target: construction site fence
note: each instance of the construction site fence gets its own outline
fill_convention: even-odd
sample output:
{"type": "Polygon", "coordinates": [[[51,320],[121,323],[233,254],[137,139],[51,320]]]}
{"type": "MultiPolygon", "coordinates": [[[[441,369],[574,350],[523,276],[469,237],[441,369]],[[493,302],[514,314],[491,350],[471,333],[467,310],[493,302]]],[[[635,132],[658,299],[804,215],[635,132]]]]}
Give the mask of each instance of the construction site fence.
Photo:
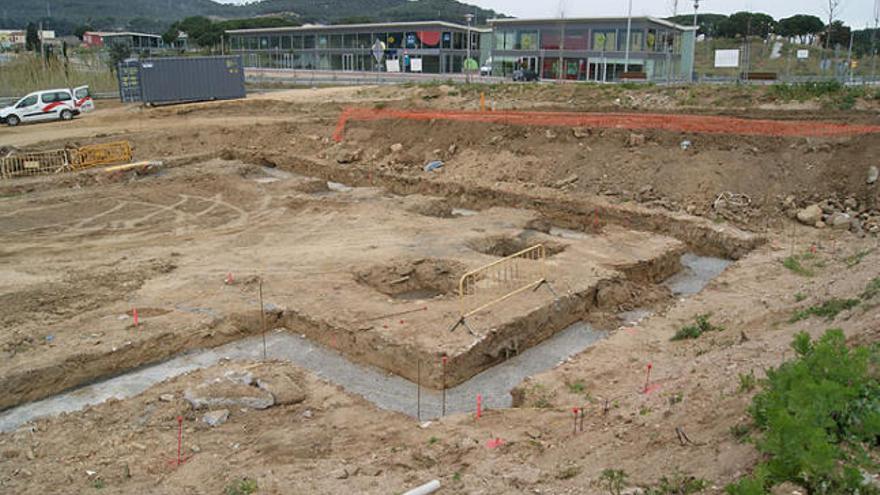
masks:
{"type": "Polygon", "coordinates": [[[129,142],[124,141],[84,146],[78,148],[32,152],[16,153],[0,159],[0,178],[7,179],[45,175],[52,175],[60,173],[83,170],[98,166],[130,162],[132,158],[132,150],[129,142]]]}
{"type": "Polygon", "coordinates": [[[526,249],[466,273],[461,277],[459,285],[460,317],[466,318],[530,289],[536,288],[546,280],[545,268],[546,250],[544,245],[539,244],[526,249]]]}

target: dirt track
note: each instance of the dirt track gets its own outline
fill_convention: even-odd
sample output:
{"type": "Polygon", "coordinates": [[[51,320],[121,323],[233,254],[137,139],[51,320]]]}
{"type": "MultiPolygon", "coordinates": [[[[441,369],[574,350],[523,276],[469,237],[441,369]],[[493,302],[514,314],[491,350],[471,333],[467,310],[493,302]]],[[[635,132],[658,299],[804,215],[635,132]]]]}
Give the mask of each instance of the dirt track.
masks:
{"type": "MultiPolygon", "coordinates": [[[[478,422],[470,415],[451,416],[422,429],[408,418],[380,410],[306,374],[297,377],[306,401],[258,411],[232,409],[228,423],[210,429],[182,398],[184,389],[243,364],[227,363],[155,386],[138,397],[47,420],[0,437],[0,491],[37,494],[61,485],[82,493],[103,486],[120,493],[219,493],[240,477],[254,478],[264,493],[396,492],[437,477],[450,493],[603,493],[597,479],[604,467],[625,469],[637,485],[679,472],[709,480],[712,494],[750,469],[757,457],[752,445],[739,443],[729,429],[743,422],[750,394],[738,391],[738,375],[781,363],[793,333],[804,329],[816,336],[832,323],[860,342],[877,341],[878,305],[864,305],[830,322],[814,319],[788,324],[793,309],[860,293],[880,267],[878,238],[792,224],[786,195],[799,206],[833,194],[865,204],[878,198],[864,179],[878,136],[824,138],[729,136],[650,130],[635,139],[629,130],[398,120],[350,123],[341,146],[330,139],[344,106],[384,104],[397,108],[473,107],[448,94],[423,100],[425,89],[380,90],[348,88],[264,96],[253,100],[140,110],[115,106],[71,123],[0,129],[0,145],[47,147],[130,138],[138,159],[163,159],[167,167],[157,175],[93,173],[14,181],[0,185],[0,223],[5,233],[0,272],[4,406],[31,399],[196,347],[211,346],[259,333],[258,277],[263,276],[271,326],[282,326],[363,361],[362,351],[385,353],[384,368],[406,376],[394,355],[410,366],[414,354],[435,358],[473,344],[467,333],[444,330],[457,305],[434,283],[406,288],[441,309],[342,334],[315,321],[351,323],[422,303],[395,299],[387,284],[410,274],[402,259],[452,259],[470,268],[498,257],[473,248],[493,236],[516,238],[524,233],[567,246],[549,260],[560,286],[599,286],[580,314],[614,332],[605,342],[522,384],[515,397],[518,409],[489,411],[478,422]],[[739,260],[700,294],[676,301],[656,284],[669,270],[647,262],[680,251],[688,248],[735,257],[739,260]],[[674,330],[706,312],[726,330],[690,343],[669,342],[674,330]],[[784,269],[781,259],[816,247],[815,277],[806,278],[784,269]],[[178,415],[184,416],[187,463],[174,467],[178,415]],[[644,306],[654,314],[635,326],[621,324],[615,313],[644,306]],[[719,208],[716,199],[724,191],[748,195],[749,205],[719,208]],[[587,407],[586,432],[572,435],[571,407],[587,407]],[[551,227],[573,228],[587,240],[552,238],[551,227]],[[652,394],[639,393],[649,361],[655,369],[652,394]],[[365,187],[345,192],[327,191],[327,179],[365,187]],[[435,158],[445,161],[441,172],[425,173],[421,167],[435,158]],[[697,445],[679,445],[674,428],[682,427],[697,445]],[[476,216],[453,217],[452,207],[480,210],[476,216]],[[133,328],[130,309],[140,308],[141,324],[133,328]],[[605,285],[614,272],[624,273],[620,284],[605,285]]],[[[478,328],[499,327],[518,310],[504,308],[478,328]]],[[[534,293],[519,302],[548,303],[534,293]]],[[[457,264],[428,265],[455,273],[457,264]]]]}

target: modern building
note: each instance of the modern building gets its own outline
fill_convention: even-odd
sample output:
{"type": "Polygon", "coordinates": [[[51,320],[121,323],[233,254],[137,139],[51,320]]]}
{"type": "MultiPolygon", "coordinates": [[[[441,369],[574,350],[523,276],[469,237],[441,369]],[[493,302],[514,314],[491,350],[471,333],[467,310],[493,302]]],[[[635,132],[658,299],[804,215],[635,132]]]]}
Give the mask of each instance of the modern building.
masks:
{"type": "Polygon", "coordinates": [[[245,67],[350,71],[420,72],[431,73],[461,73],[468,53],[467,38],[471,36],[470,50],[472,58],[480,64],[491,63],[493,75],[508,77],[517,69],[532,70],[541,78],[607,82],[628,79],[660,81],[689,80],[693,71],[696,28],[683,26],[652,17],[617,18],[559,19],[494,19],[489,21],[491,30],[438,21],[231,30],[227,32],[229,51],[244,55],[245,67]],[[378,46],[378,60],[373,52],[378,46]]]}
{"type": "Polygon", "coordinates": [[[226,31],[230,53],[243,55],[246,67],[351,71],[418,72],[431,73],[461,73],[470,48],[471,58],[478,62],[488,59],[491,39],[491,30],[438,21],[406,22],[277,28],[245,29],[226,31]],[[468,33],[471,39],[469,48],[468,33]]]}
{"type": "Polygon", "coordinates": [[[492,63],[494,75],[506,76],[520,68],[534,71],[542,78],[587,81],[614,81],[626,78],[662,81],[669,80],[690,80],[693,71],[696,28],[683,26],[652,17],[616,18],[542,19],[494,19],[489,21],[493,31],[492,63]]]}
{"type": "Polygon", "coordinates": [[[153,34],[130,32],[85,32],[83,36],[83,45],[90,48],[99,48],[108,47],[113,44],[123,44],[129,46],[133,52],[149,53],[161,50],[165,47],[161,36],[153,34]]]}

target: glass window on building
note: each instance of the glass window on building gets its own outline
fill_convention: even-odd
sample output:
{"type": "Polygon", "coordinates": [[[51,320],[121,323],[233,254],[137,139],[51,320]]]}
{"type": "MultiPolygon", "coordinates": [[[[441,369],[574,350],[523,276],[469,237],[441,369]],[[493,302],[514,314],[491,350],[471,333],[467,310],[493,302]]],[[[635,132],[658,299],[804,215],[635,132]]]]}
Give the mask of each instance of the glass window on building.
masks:
{"type": "Polygon", "coordinates": [[[240,50],[242,46],[242,38],[238,36],[232,36],[230,39],[230,46],[231,50],[240,50]]]}
{"type": "Polygon", "coordinates": [[[647,31],[646,42],[647,51],[651,51],[658,52],[662,51],[662,43],[660,39],[660,33],[655,29],[650,29],[647,31]]]}
{"type": "Polygon", "coordinates": [[[315,49],[316,45],[316,39],[315,35],[303,35],[303,49],[310,50],[315,49]]]}
{"type": "Polygon", "coordinates": [[[440,73],[440,57],[435,55],[436,56],[422,56],[422,72],[425,73],[435,74],[440,73]]]}
{"type": "Polygon", "coordinates": [[[404,37],[404,33],[400,32],[393,32],[388,34],[386,44],[388,49],[398,49],[403,47],[404,37]]]}
{"type": "Polygon", "coordinates": [[[330,36],[329,44],[329,48],[334,49],[339,49],[343,48],[342,38],[342,34],[335,34],[330,36]]]}
{"type": "Polygon", "coordinates": [[[280,36],[270,36],[270,43],[269,48],[275,50],[280,49],[280,36]]]}
{"type": "Polygon", "coordinates": [[[259,39],[259,49],[263,50],[269,48],[269,38],[266,36],[261,36],[259,39]]]}
{"type": "Polygon", "coordinates": [[[565,29],[564,50],[578,51],[579,50],[584,51],[588,49],[588,44],[589,35],[587,30],[581,29],[565,29]]]}
{"type": "Polygon", "coordinates": [[[291,46],[293,50],[301,50],[303,47],[303,38],[300,36],[294,36],[291,38],[292,42],[292,46],[291,46]]]}
{"type": "Polygon", "coordinates": [[[457,50],[461,50],[465,49],[465,37],[463,33],[459,32],[455,32],[453,35],[453,49],[457,50]]]}
{"type": "Polygon", "coordinates": [[[545,29],[541,31],[540,44],[541,49],[550,50],[556,50],[560,49],[561,43],[561,30],[557,29],[545,29]]]}
{"type": "MultiPolygon", "coordinates": [[[[630,51],[644,51],[644,32],[640,30],[632,30],[629,35],[630,37],[630,51]]],[[[619,48],[620,51],[625,51],[626,43],[626,30],[621,31],[619,43],[620,47],[619,48]]]]}
{"type": "Polygon", "coordinates": [[[514,50],[534,50],[538,49],[538,30],[530,30],[526,31],[516,31],[516,39],[514,45],[514,50]]]}
{"type": "Polygon", "coordinates": [[[343,48],[348,49],[353,49],[358,47],[357,38],[357,34],[350,33],[352,34],[342,34],[342,42],[343,48]]]}
{"type": "Polygon", "coordinates": [[[415,32],[407,32],[405,36],[405,47],[408,49],[416,49],[420,48],[420,44],[417,36],[415,32]]]}
{"type": "MultiPolygon", "coordinates": [[[[330,55],[328,54],[317,54],[317,69],[322,70],[330,70],[331,66],[330,55]]],[[[341,66],[341,57],[340,59],[340,68],[341,66]]]]}
{"type": "Polygon", "coordinates": [[[617,34],[616,30],[603,30],[599,31],[593,31],[592,42],[593,51],[607,52],[608,51],[615,51],[617,47],[617,34]]]}
{"type": "Polygon", "coordinates": [[[327,49],[329,45],[329,36],[320,34],[318,35],[317,36],[317,48],[320,49],[327,49]]]}
{"type": "Polygon", "coordinates": [[[452,33],[450,32],[443,32],[442,35],[441,48],[446,49],[451,49],[452,47],[452,33]]]}
{"type": "Polygon", "coordinates": [[[672,52],[676,54],[680,54],[682,45],[681,43],[682,39],[680,33],[673,32],[668,35],[672,38],[672,52]]]}
{"type": "Polygon", "coordinates": [[[375,37],[374,37],[369,33],[359,33],[357,36],[357,47],[359,48],[368,49],[372,46],[375,41],[375,37]]]}
{"type": "Polygon", "coordinates": [[[285,35],[281,37],[281,48],[285,50],[290,50],[292,47],[291,36],[285,35]]]}
{"type": "Polygon", "coordinates": [[[480,48],[480,33],[478,32],[472,32],[471,35],[472,40],[471,41],[471,49],[474,50],[479,50],[480,48]]]}

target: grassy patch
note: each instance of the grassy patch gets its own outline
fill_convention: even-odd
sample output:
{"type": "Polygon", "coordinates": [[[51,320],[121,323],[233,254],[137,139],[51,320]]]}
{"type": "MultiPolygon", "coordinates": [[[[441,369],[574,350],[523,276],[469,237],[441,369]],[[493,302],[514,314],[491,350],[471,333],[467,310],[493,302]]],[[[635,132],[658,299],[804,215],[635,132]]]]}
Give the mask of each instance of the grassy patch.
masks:
{"type": "Polygon", "coordinates": [[[859,265],[863,259],[874,251],[874,249],[867,249],[858,252],[844,259],[844,263],[850,268],[859,265]]]}
{"type": "Polygon", "coordinates": [[[0,70],[0,87],[4,96],[23,96],[27,93],[41,89],[50,88],[68,88],[84,85],[89,85],[93,93],[112,92],[118,89],[117,81],[115,76],[97,54],[85,52],[78,55],[82,63],[75,65],[69,64],[61,58],[55,57],[50,57],[45,67],[38,57],[30,53],[24,53],[17,56],[0,70]]]}
{"type": "Polygon", "coordinates": [[[741,373],[738,374],[739,382],[739,392],[742,393],[751,392],[755,388],[757,384],[757,380],[754,374],[753,370],[747,374],[741,373]]]}
{"type": "Polygon", "coordinates": [[[765,389],[754,397],[749,412],[761,434],[756,443],[763,459],[751,475],[726,488],[729,495],[746,495],[770,493],[772,488],[783,483],[792,483],[812,494],[877,493],[864,485],[860,469],[873,470],[880,433],[880,373],[874,364],[880,357],[880,349],[865,347],[847,348],[843,331],[833,328],[815,342],[804,332],[797,335],[792,344],[798,357],[768,371],[765,389]]]}
{"type": "Polygon", "coordinates": [[[794,295],[794,298],[796,302],[801,302],[803,301],[808,297],[804,294],[799,292],[794,295]]]}
{"type": "Polygon", "coordinates": [[[687,495],[699,493],[708,488],[709,484],[706,480],[692,476],[676,471],[672,476],[664,476],[659,480],[655,486],[648,487],[642,492],[646,495],[687,495]]]}
{"type": "Polygon", "coordinates": [[[694,324],[681,327],[671,339],[671,340],[676,341],[691,339],[696,339],[706,332],[715,331],[724,331],[723,327],[712,324],[708,318],[712,315],[707,314],[695,316],[695,322],[694,324]]]}
{"type": "Polygon", "coordinates": [[[730,427],[730,433],[737,441],[741,443],[747,440],[749,434],[752,428],[747,424],[741,423],[730,427]]]}
{"type": "Polygon", "coordinates": [[[804,266],[801,259],[803,256],[793,255],[788,257],[783,260],[783,266],[794,273],[803,276],[808,277],[812,277],[815,275],[814,271],[804,266]]]}
{"type": "Polygon", "coordinates": [[[600,483],[610,495],[621,495],[621,493],[626,486],[626,481],[628,476],[624,470],[606,469],[602,471],[602,472],[599,478],[600,483]]]}
{"type": "Polygon", "coordinates": [[[433,436],[429,438],[428,443],[430,446],[439,442],[439,438],[433,436]]]}
{"type": "Polygon", "coordinates": [[[244,479],[238,480],[227,485],[225,489],[225,495],[250,495],[254,493],[259,489],[256,480],[245,478],[244,479]]]}
{"type": "Polygon", "coordinates": [[[866,287],[865,291],[861,294],[860,298],[866,301],[872,299],[880,294],[880,277],[876,277],[870,281],[866,287]]]}
{"type": "Polygon", "coordinates": [[[851,309],[859,305],[861,301],[858,299],[845,299],[833,298],[819,305],[796,311],[789,320],[789,323],[793,323],[807,319],[812,316],[822,317],[829,321],[833,321],[841,312],[851,309]]]}
{"type": "Polygon", "coordinates": [[[563,469],[556,473],[555,477],[560,480],[565,480],[573,478],[579,474],[583,469],[579,466],[570,466],[563,469]]]}

